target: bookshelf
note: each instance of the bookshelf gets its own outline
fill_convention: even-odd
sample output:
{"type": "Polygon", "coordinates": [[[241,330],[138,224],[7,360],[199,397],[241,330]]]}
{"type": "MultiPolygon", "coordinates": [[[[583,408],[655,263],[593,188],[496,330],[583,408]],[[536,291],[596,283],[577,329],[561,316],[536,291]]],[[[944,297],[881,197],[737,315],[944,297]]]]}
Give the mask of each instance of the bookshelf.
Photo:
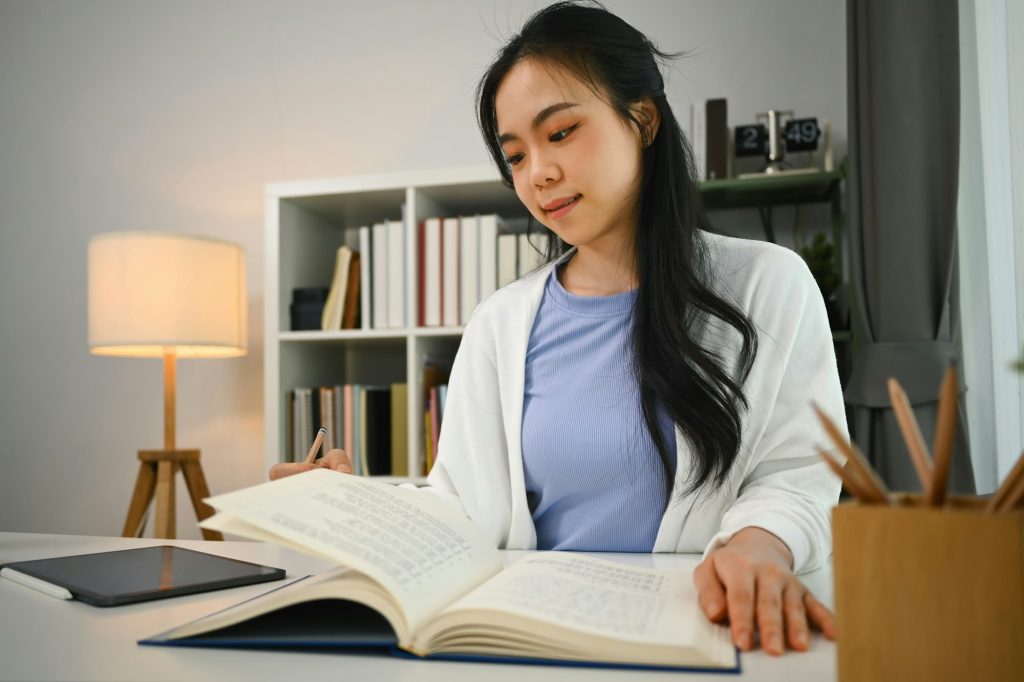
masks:
{"type": "MultiPolygon", "coordinates": [[[[265,193],[265,327],[264,340],[265,470],[284,459],[288,450],[288,392],[295,387],[350,383],[373,384],[408,383],[408,448],[410,473],[420,471],[423,445],[422,365],[427,357],[452,362],[461,339],[462,327],[417,327],[417,230],[413,228],[428,217],[497,213],[508,220],[525,219],[527,214],[512,190],[502,185],[496,170],[489,166],[268,184],[265,193]],[[334,269],[336,249],[343,243],[358,249],[358,228],[386,219],[400,219],[403,203],[406,207],[405,240],[405,327],[385,330],[291,331],[288,309],[294,287],[328,286],[334,269]]],[[[377,477],[386,481],[423,481],[418,475],[406,477],[377,477]]]]}
{"type": "MultiPolygon", "coordinates": [[[[424,442],[421,370],[426,358],[440,358],[450,363],[458,349],[463,327],[417,327],[417,224],[429,217],[496,213],[514,224],[529,215],[512,190],[502,185],[496,170],[489,166],[341,178],[267,184],[265,195],[265,470],[284,459],[288,444],[288,393],[293,387],[351,383],[372,384],[407,383],[409,472],[420,472],[424,442]],[[288,310],[293,287],[327,286],[333,273],[336,249],[343,243],[358,250],[357,228],[383,220],[401,218],[403,203],[406,207],[405,316],[407,323],[403,328],[381,330],[291,331],[288,310]]],[[[843,171],[798,176],[713,181],[700,184],[706,208],[768,207],[781,204],[823,202],[832,203],[832,230],[837,248],[841,249],[843,228],[841,204],[843,171]]],[[[849,346],[850,331],[834,331],[835,343],[849,346]]],[[[421,476],[379,478],[386,481],[423,481],[421,476]]],[[[849,370],[841,370],[844,380],[849,370]]]]}

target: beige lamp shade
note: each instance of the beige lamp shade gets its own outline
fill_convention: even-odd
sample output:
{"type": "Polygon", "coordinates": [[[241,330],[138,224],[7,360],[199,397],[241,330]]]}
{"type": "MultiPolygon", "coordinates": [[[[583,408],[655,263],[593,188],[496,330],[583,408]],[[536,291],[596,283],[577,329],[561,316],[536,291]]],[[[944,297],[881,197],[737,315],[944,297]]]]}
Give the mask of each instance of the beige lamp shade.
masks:
{"type": "Polygon", "coordinates": [[[98,355],[161,357],[171,354],[181,357],[231,357],[245,355],[247,345],[245,253],[239,245],[213,239],[180,234],[149,232],[115,232],[95,236],[88,245],[88,336],[90,352],[98,355]]]}

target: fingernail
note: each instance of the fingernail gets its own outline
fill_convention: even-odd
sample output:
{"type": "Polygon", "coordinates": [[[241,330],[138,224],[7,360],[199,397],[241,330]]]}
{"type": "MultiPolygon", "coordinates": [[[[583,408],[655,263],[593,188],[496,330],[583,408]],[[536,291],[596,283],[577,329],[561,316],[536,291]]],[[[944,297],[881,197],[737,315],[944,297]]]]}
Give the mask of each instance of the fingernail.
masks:
{"type": "Polygon", "coordinates": [[[748,650],[751,646],[751,637],[750,633],[746,632],[741,632],[738,637],[739,641],[739,647],[744,650],[748,650]]]}
{"type": "Polygon", "coordinates": [[[808,642],[807,634],[803,632],[798,632],[795,637],[795,642],[798,646],[805,647],[807,646],[808,642]]]}
{"type": "Polygon", "coordinates": [[[782,645],[781,638],[777,635],[773,635],[769,637],[768,644],[768,650],[772,653],[782,653],[782,645]]]}
{"type": "Polygon", "coordinates": [[[706,611],[709,615],[713,615],[719,612],[720,607],[720,603],[716,601],[710,601],[706,603],[706,611]]]}

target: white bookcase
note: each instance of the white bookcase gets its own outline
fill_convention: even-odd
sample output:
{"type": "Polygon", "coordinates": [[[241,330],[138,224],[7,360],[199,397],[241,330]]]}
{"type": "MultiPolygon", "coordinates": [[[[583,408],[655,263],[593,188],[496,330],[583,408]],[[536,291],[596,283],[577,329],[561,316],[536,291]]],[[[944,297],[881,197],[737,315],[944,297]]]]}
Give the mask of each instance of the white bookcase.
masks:
{"type": "MultiPolygon", "coordinates": [[[[265,469],[286,458],[288,434],[288,392],[295,387],[350,383],[381,384],[408,383],[409,472],[421,472],[423,409],[421,371],[425,357],[453,359],[461,339],[462,327],[428,328],[416,327],[418,310],[417,233],[415,226],[428,217],[495,213],[513,220],[528,216],[512,190],[501,184],[497,171],[491,166],[277,183],[266,186],[265,293],[265,469]],[[384,330],[290,331],[289,305],[293,288],[329,285],[335,264],[335,251],[343,243],[358,249],[358,228],[386,219],[399,220],[403,203],[407,206],[404,228],[406,243],[405,328],[384,330]]],[[[423,480],[414,474],[408,478],[382,477],[386,480],[423,480]]]]}

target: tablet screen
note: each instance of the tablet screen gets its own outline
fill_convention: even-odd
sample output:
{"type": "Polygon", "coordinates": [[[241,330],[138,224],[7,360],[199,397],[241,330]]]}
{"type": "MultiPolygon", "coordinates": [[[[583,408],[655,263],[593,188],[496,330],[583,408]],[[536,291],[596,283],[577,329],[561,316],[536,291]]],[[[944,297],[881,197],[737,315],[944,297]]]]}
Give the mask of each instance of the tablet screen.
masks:
{"type": "Polygon", "coordinates": [[[239,586],[284,578],[284,570],[172,546],[158,546],[11,563],[7,567],[47,582],[67,588],[75,598],[99,606],[117,605],[239,586]]]}

